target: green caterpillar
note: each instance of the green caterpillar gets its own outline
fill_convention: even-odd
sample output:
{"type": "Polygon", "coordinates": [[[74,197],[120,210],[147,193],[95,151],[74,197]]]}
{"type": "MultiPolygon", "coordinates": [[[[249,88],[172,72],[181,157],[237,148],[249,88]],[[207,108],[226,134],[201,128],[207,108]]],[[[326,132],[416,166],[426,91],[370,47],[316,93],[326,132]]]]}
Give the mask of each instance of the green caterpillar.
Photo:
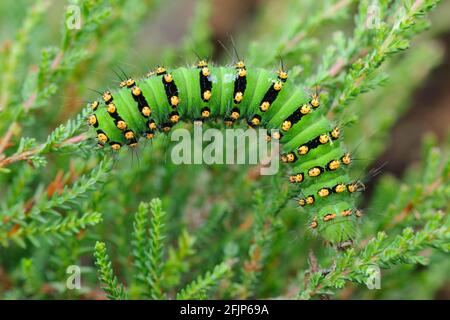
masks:
{"type": "Polygon", "coordinates": [[[293,167],[289,179],[300,206],[310,208],[309,226],[312,230],[337,247],[345,247],[351,244],[354,237],[357,219],[362,215],[360,210],[355,208],[355,199],[357,192],[363,189],[362,183],[351,179],[348,173],[348,167],[351,163],[351,158],[339,142],[340,129],[332,124],[320,110],[319,94],[315,93],[311,95],[289,83],[287,71],[280,69],[275,73],[262,69],[247,69],[244,62],[240,61],[229,67],[209,67],[204,59],[191,68],[181,67],[169,72],[163,67],[159,67],[142,79],[136,80],[129,78],[120,83],[120,89],[102,93],[102,102],[95,101],[90,104],[93,111],[88,120],[89,124],[95,128],[100,146],[109,144],[113,150],[118,150],[123,146],[135,147],[140,138],[152,139],[158,131],[168,132],[179,120],[201,122],[214,118],[221,118],[228,127],[239,121],[244,119],[251,128],[260,127],[268,130],[268,139],[278,139],[282,147],[281,161],[293,167]]]}

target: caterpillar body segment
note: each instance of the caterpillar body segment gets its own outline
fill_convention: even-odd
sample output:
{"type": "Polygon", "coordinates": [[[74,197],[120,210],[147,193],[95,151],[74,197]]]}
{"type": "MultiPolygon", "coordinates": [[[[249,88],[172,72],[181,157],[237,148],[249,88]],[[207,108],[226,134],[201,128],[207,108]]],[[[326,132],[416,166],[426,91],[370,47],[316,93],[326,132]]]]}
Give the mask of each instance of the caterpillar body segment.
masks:
{"type": "Polygon", "coordinates": [[[312,228],[319,233],[324,238],[342,248],[349,245],[357,232],[356,228],[357,220],[359,219],[358,214],[358,210],[351,209],[353,204],[347,201],[343,201],[339,202],[326,204],[319,209],[313,219],[316,221],[316,227],[312,228]]]}
{"type": "Polygon", "coordinates": [[[321,235],[330,242],[338,246],[354,239],[356,221],[361,214],[356,214],[355,203],[357,194],[361,189],[357,182],[351,179],[349,172],[351,157],[342,146],[340,140],[340,130],[329,121],[321,110],[318,93],[311,94],[299,88],[289,81],[286,72],[282,70],[277,73],[265,69],[247,68],[243,62],[230,67],[210,66],[202,61],[192,68],[180,67],[173,70],[160,67],[145,78],[124,80],[119,89],[106,92],[102,95],[102,100],[91,103],[92,113],[88,119],[101,145],[110,145],[112,149],[118,150],[123,146],[135,147],[140,138],[152,139],[157,132],[168,132],[181,121],[196,121],[203,122],[215,119],[230,125],[239,122],[247,123],[249,127],[267,129],[270,138],[281,140],[281,160],[291,166],[291,172],[288,179],[294,189],[298,203],[302,207],[307,208],[310,228],[321,235]],[[271,129],[279,130],[272,135],[271,129]]]}

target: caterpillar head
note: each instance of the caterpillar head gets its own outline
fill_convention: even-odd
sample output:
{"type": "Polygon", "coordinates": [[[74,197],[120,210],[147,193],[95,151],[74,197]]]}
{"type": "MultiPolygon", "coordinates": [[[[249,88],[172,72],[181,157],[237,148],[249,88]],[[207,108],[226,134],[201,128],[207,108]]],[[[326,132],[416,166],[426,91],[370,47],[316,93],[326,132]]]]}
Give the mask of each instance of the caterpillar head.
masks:
{"type": "Polygon", "coordinates": [[[197,67],[197,68],[201,69],[207,67],[208,65],[207,61],[202,59],[203,60],[199,60],[196,65],[197,67]]]}

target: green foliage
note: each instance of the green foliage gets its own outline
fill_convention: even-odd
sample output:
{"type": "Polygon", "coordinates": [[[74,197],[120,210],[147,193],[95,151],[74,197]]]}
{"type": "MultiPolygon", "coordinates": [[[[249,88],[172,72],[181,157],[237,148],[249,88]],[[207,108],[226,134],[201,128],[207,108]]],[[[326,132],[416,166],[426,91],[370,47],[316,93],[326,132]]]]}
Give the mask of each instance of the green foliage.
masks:
{"type": "MultiPolygon", "coordinates": [[[[188,270],[183,264],[183,259],[192,253],[191,247],[194,242],[187,233],[183,233],[179,240],[179,247],[177,251],[171,249],[167,261],[163,261],[164,237],[164,219],[165,213],[162,209],[161,199],[154,199],[149,203],[141,203],[135,215],[133,238],[133,265],[136,270],[135,277],[136,286],[142,288],[132,290],[137,297],[146,296],[155,299],[163,299],[167,297],[161,286],[166,278],[163,274],[169,279],[171,288],[180,281],[176,281],[188,270]],[[150,224],[148,217],[149,209],[151,213],[150,224]],[[170,281],[171,277],[176,279],[170,281]]],[[[229,264],[222,263],[204,275],[197,278],[176,294],[176,299],[198,299],[207,297],[206,292],[231,272],[229,264]]],[[[118,286],[118,280],[114,275],[109,258],[106,252],[105,243],[97,242],[95,246],[95,255],[100,281],[105,284],[103,288],[110,299],[125,299],[126,295],[122,285],[118,286]]]]}
{"type": "Polygon", "coordinates": [[[364,283],[365,279],[364,271],[366,266],[376,265],[382,268],[391,268],[399,264],[414,264],[429,265],[430,259],[424,255],[424,249],[430,247],[448,253],[450,249],[450,225],[448,213],[449,185],[448,175],[449,157],[448,150],[444,153],[433,146],[433,142],[429,141],[424,151],[425,162],[421,170],[415,168],[406,174],[407,183],[402,183],[388,176],[381,180],[370,205],[368,215],[378,215],[383,212],[382,216],[367,222],[363,228],[365,233],[377,230],[389,230],[390,235],[382,231],[377,232],[376,237],[369,239],[367,244],[363,247],[350,250],[338,256],[335,261],[336,269],[325,276],[317,276],[314,282],[309,282],[308,287],[301,294],[302,298],[309,297],[312,292],[318,294],[323,290],[327,290],[349,281],[364,283]]]}
{"type": "Polygon", "coordinates": [[[308,283],[305,289],[299,293],[299,298],[304,299],[309,299],[312,295],[329,294],[331,289],[336,289],[343,288],[346,282],[350,281],[362,284],[366,284],[370,267],[375,265],[384,268],[389,268],[399,264],[427,264],[427,260],[423,256],[419,255],[420,250],[428,246],[439,247],[448,253],[449,247],[448,242],[450,234],[449,229],[441,226],[442,220],[442,215],[437,215],[425,225],[424,229],[418,232],[414,232],[410,227],[403,230],[402,234],[397,236],[393,239],[389,239],[385,233],[381,232],[374,238],[370,240],[362,252],[357,252],[353,249],[349,250],[343,254],[338,256],[335,261],[335,268],[330,272],[325,275],[322,271],[308,274],[308,283]]]}
{"type": "MultiPolygon", "coordinates": [[[[168,138],[160,137],[137,153],[112,154],[98,150],[86,126],[86,102],[97,96],[88,87],[100,91],[116,84],[113,70],[123,69],[134,76],[145,74],[149,67],[160,64],[181,66],[196,60],[195,52],[202,56],[210,56],[215,45],[211,26],[216,6],[213,1],[197,0],[188,19],[183,21],[173,18],[186,15],[181,1],[104,0],[40,1],[19,0],[0,2],[0,201],[0,298],[5,299],[95,299],[107,297],[111,299],[232,299],[263,298],[314,299],[329,296],[337,299],[436,298],[449,282],[450,223],[449,218],[450,181],[449,139],[437,139],[432,135],[422,137],[415,142],[416,161],[409,163],[401,175],[383,171],[363,200],[364,216],[352,249],[337,252],[309,233],[306,214],[295,207],[282,176],[261,177],[249,166],[176,166],[168,159],[168,138]],[[72,291],[66,287],[67,268],[72,265],[81,266],[82,289],[72,291]],[[381,269],[381,290],[369,290],[366,285],[376,267],[381,269]],[[72,29],[67,22],[75,18],[67,4],[78,6],[81,14],[81,29],[72,29]],[[168,22],[172,28],[183,28],[182,36],[170,42],[168,22]]],[[[329,116],[343,126],[344,142],[357,154],[351,170],[365,180],[372,180],[371,170],[380,154],[396,151],[391,129],[407,111],[415,97],[414,92],[442,62],[444,51],[438,39],[450,29],[448,21],[449,3],[442,2],[433,14],[428,13],[441,1],[431,0],[326,0],[322,1],[270,0],[264,3],[248,23],[240,24],[235,34],[237,49],[249,67],[276,68],[281,57],[288,67],[291,80],[312,91],[320,86],[322,106],[329,109],[329,116]]],[[[225,54],[213,62],[229,63],[229,56],[225,54]]]]}
{"type": "Polygon", "coordinates": [[[25,204],[20,202],[9,208],[4,209],[8,211],[3,217],[3,222],[0,228],[0,241],[4,246],[8,245],[11,240],[25,248],[25,239],[29,240],[36,245],[40,244],[37,237],[45,236],[45,240],[51,242],[55,237],[62,240],[66,236],[74,235],[79,232],[80,228],[84,228],[88,225],[95,225],[101,221],[101,215],[97,212],[86,212],[80,218],[76,213],[71,211],[73,207],[78,206],[78,202],[86,197],[97,188],[105,177],[111,166],[111,160],[105,160],[90,172],[77,180],[70,189],[66,186],[58,192],[49,197],[45,196],[42,191],[37,192],[34,198],[34,202],[33,207],[29,210],[25,209],[25,204]],[[60,209],[68,211],[65,217],[60,214],[60,209]]]}

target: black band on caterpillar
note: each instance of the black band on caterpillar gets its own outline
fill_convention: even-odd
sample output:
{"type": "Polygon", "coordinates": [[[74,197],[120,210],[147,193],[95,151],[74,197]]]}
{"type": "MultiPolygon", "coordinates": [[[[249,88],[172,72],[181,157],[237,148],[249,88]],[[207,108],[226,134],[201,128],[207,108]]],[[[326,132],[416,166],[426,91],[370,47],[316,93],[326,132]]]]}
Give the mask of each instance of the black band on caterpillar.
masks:
{"type": "Polygon", "coordinates": [[[281,81],[275,81],[269,88],[265,94],[259,105],[259,111],[264,112],[268,111],[272,103],[274,102],[283,86],[283,82],[281,81]]]}
{"type": "Polygon", "coordinates": [[[207,66],[203,66],[205,67],[202,67],[199,73],[200,81],[200,88],[201,98],[204,102],[208,102],[211,98],[212,94],[212,82],[209,77],[210,77],[210,72],[207,66]]]}
{"type": "Polygon", "coordinates": [[[330,139],[335,140],[339,138],[339,134],[337,129],[335,129],[329,133],[324,133],[318,136],[304,144],[300,145],[297,149],[297,152],[299,156],[305,155],[313,149],[317,148],[318,146],[326,144],[330,142],[330,139]]]}
{"type": "Polygon", "coordinates": [[[304,104],[300,107],[293,113],[284,121],[283,121],[281,129],[286,132],[302,119],[302,117],[303,117],[311,112],[311,106],[308,104],[304,104]]]}
{"type": "Polygon", "coordinates": [[[144,118],[146,118],[150,117],[151,113],[151,109],[146,99],[143,94],[141,89],[137,86],[135,85],[135,81],[131,79],[128,80],[130,80],[128,84],[127,83],[127,87],[132,89],[131,94],[133,98],[137,103],[137,106],[139,111],[144,118]]]}

